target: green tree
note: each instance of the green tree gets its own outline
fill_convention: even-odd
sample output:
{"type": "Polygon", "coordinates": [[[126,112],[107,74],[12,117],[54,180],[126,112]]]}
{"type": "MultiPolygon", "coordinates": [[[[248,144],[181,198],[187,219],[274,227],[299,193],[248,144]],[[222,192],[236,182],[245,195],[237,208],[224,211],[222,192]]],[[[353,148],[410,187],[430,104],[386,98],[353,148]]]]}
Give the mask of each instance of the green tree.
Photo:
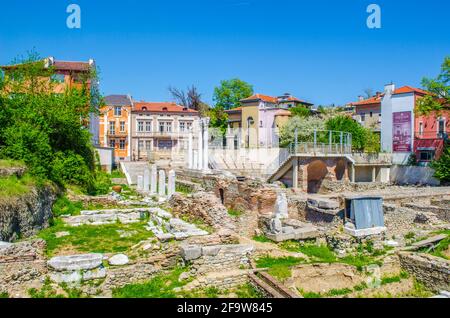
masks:
{"type": "Polygon", "coordinates": [[[380,148],[380,142],[378,137],[370,130],[365,128],[352,119],[351,117],[343,115],[339,115],[331,118],[326,121],[326,129],[329,130],[346,132],[351,133],[352,137],[352,145],[353,149],[358,151],[375,152],[379,152],[380,148]]]}
{"type": "Polygon", "coordinates": [[[417,109],[418,113],[421,114],[426,115],[432,111],[441,111],[443,108],[442,104],[450,104],[450,55],[444,59],[444,61],[441,67],[441,72],[435,79],[425,78],[422,81],[422,86],[427,90],[433,94],[424,97],[418,100],[417,109]],[[443,99],[444,103],[441,101],[437,100],[437,98],[443,99]]]}
{"type": "Polygon", "coordinates": [[[224,110],[223,108],[217,106],[212,108],[207,112],[209,118],[210,116],[210,126],[219,130],[222,135],[224,135],[226,131],[228,123],[228,115],[224,110]]]}
{"type": "Polygon", "coordinates": [[[308,117],[311,116],[311,110],[306,107],[302,106],[297,106],[289,109],[294,116],[304,117],[308,117]]]}
{"type": "Polygon", "coordinates": [[[295,141],[295,131],[297,128],[298,137],[298,141],[309,141],[308,139],[312,136],[314,129],[319,130],[323,130],[325,127],[325,123],[322,119],[315,117],[311,117],[307,118],[305,117],[295,116],[288,121],[280,130],[280,147],[286,147],[295,141]]]}
{"type": "Polygon", "coordinates": [[[60,94],[54,94],[54,83],[48,80],[54,73],[53,68],[45,68],[43,60],[39,59],[37,55],[31,55],[28,59],[14,63],[16,67],[2,74],[0,82],[0,158],[8,158],[25,162],[31,174],[43,180],[50,180],[60,185],[71,184],[79,185],[88,191],[94,191],[96,175],[94,150],[91,144],[91,136],[85,125],[89,119],[89,115],[93,110],[91,102],[101,100],[101,96],[93,96],[87,85],[87,80],[96,81],[95,74],[90,74],[83,82],[81,89],[71,88],[60,94]]]}
{"type": "Polygon", "coordinates": [[[446,183],[450,182],[450,147],[447,146],[439,159],[434,161],[431,163],[431,167],[435,170],[435,177],[439,179],[442,182],[446,182],[446,183]]]}
{"type": "Polygon", "coordinates": [[[241,106],[240,100],[250,97],[253,93],[253,86],[248,83],[237,78],[234,79],[221,81],[220,86],[214,89],[213,99],[216,108],[221,108],[227,110],[241,106]]]}

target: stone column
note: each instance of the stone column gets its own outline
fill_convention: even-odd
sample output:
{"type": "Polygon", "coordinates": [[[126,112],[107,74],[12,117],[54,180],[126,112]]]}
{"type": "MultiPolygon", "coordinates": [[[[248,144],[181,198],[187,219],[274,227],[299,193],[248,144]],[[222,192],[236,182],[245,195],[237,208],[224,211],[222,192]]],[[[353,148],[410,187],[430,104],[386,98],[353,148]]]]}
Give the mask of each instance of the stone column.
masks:
{"type": "Polygon", "coordinates": [[[372,182],[376,182],[376,167],[373,167],[372,170],[372,182]]]}
{"type": "Polygon", "coordinates": [[[157,167],[156,165],[152,165],[151,168],[151,186],[150,193],[152,194],[156,194],[157,192],[157,167]]]}
{"type": "Polygon", "coordinates": [[[193,168],[195,171],[198,167],[198,153],[195,149],[193,152],[193,168]]]}
{"type": "Polygon", "coordinates": [[[159,186],[158,193],[160,197],[165,197],[166,195],[166,175],[164,170],[159,170],[159,186]]]}
{"type": "Polygon", "coordinates": [[[143,189],[146,193],[147,192],[150,190],[150,171],[147,167],[144,171],[144,174],[143,189]]]}
{"type": "Polygon", "coordinates": [[[292,166],[293,172],[292,176],[293,182],[293,188],[296,189],[298,188],[298,169],[299,171],[298,162],[298,158],[294,158],[292,162],[292,166]]]}
{"type": "Polygon", "coordinates": [[[170,170],[168,177],[168,198],[170,198],[176,191],[176,174],[174,170],[170,170]]]}
{"type": "Polygon", "coordinates": [[[204,171],[210,170],[209,169],[209,132],[208,130],[209,126],[210,118],[206,117],[203,120],[203,167],[202,167],[204,171]]]}
{"type": "Polygon", "coordinates": [[[138,191],[142,191],[143,189],[144,184],[142,183],[144,183],[144,179],[143,176],[138,176],[137,181],[137,189],[138,191]]]}
{"type": "Polygon", "coordinates": [[[198,170],[202,170],[203,168],[203,128],[202,121],[200,118],[199,124],[198,143],[198,148],[197,152],[198,156],[197,160],[198,160],[196,168],[198,170]]]}
{"type": "Polygon", "coordinates": [[[188,149],[187,154],[188,158],[187,159],[188,165],[188,169],[193,169],[193,136],[192,131],[189,131],[188,140],[188,149]]]}
{"type": "Polygon", "coordinates": [[[231,129],[229,125],[228,126],[226,136],[227,150],[234,150],[234,142],[235,138],[231,131],[231,129]]]}

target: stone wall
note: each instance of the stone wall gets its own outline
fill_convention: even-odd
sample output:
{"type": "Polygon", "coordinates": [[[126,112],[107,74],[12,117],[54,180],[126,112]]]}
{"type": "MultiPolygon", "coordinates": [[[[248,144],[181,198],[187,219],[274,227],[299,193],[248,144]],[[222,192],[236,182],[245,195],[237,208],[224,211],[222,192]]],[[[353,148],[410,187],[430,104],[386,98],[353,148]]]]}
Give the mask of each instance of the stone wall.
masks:
{"type": "Polygon", "coordinates": [[[414,276],[427,287],[436,292],[443,290],[450,290],[450,261],[437,257],[426,254],[403,252],[399,253],[401,267],[414,276]]]}
{"type": "Polygon", "coordinates": [[[176,216],[189,216],[194,218],[203,220],[206,223],[218,229],[222,228],[235,229],[235,225],[233,220],[228,213],[228,210],[224,207],[220,201],[213,193],[198,192],[191,195],[184,196],[184,195],[176,193],[170,198],[169,204],[172,209],[173,214],[176,216]]]}
{"type": "Polygon", "coordinates": [[[389,184],[384,183],[376,182],[353,183],[349,181],[340,181],[324,180],[321,186],[324,193],[329,193],[352,192],[363,192],[373,190],[382,190],[388,188],[389,184]]]}
{"type": "Polygon", "coordinates": [[[431,185],[436,186],[440,185],[440,181],[433,177],[435,172],[431,167],[410,166],[394,165],[391,167],[390,178],[392,183],[403,185],[406,184],[412,184],[431,185]]]}
{"type": "Polygon", "coordinates": [[[27,286],[27,288],[38,287],[42,284],[43,279],[48,272],[45,259],[44,252],[46,245],[45,241],[39,239],[39,240],[28,241],[15,244],[4,244],[0,245],[0,292],[6,292],[13,297],[19,296],[20,297],[27,296],[23,294],[23,286],[27,286]]]}
{"type": "Polygon", "coordinates": [[[253,251],[253,245],[246,245],[237,244],[233,245],[215,245],[211,246],[185,245],[181,247],[181,255],[184,261],[191,263],[191,269],[187,275],[191,277],[197,277],[194,281],[185,286],[187,290],[196,288],[213,287],[221,289],[231,288],[245,283],[248,279],[247,274],[250,267],[250,256],[253,251]]]}
{"type": "Polygon", "coordinates": [[[46,186],[41,188],[32,188],[30,192],[21,196],[4,198],[0,199],[0,241],[13,241],[19,237],[24,238],[31,237],[40,230],[48,226],[49,219],[52,217],[52,208],[53,204],[56,199],[56,189],[50,186],[46,186]]]}

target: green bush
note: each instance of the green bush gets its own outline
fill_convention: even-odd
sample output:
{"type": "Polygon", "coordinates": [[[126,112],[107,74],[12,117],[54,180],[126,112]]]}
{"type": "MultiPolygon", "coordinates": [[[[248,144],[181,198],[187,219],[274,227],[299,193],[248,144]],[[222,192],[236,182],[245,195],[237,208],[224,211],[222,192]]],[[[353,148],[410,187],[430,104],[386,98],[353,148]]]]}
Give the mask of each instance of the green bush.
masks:
{"type": "Polygon", "coordinates": [[[431,163],[431,167],[435,170],[435,177],[441,181],[446,183],[450,182],[450,148],[448,145],[439,159],[434,161],[431,163]]]}

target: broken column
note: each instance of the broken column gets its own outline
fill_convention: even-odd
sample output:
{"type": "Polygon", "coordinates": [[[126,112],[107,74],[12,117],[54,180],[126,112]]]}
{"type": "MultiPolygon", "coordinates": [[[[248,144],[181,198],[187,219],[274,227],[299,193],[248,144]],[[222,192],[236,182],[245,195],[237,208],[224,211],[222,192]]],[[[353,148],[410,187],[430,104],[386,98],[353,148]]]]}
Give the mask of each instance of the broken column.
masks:
{"type": "Polygon", "coordinates": [[[137,181],[137,189],[138,191],[142,191],[143,189],[144,184],[144,180],[143,176],[138,176],[137,181]]]}
{"type": "Polygon", "coordinates": [[[176,174],[174,170],[170,170],[168,177],[168,198],[172,198],[171,197],[176,191],[176,174]]]}
{"type": "Polygon", "coordinates": [[[144,170],[143,191],[148,192],[150,189],[150,170],[147,168],[144,170]]]}
{"type": "Polygon", "coordinates": [[[164,170],[160,170],[159,173],[159,191],[158,193],[160,197],[165,197],[166,195],[166,175],[164,170]]]}
{"type": "Polygon", "coordinates": [[[157,192],[157,167],[156,165],[152,165],[151,168],[151,174],[150,193],[152,194],[156,194],[157,192]]]}
{"type": "Polygon", "coordinates": [[[234,142],[235,138],[231,130],[231,127],[228,125],[226,136],[226,140],[227,150],[234,150],[234,142]]]}
{"type": "Polygon", "coordinates": [[[281,192],[277,194],[277,198],[275,206],[275,216],[279,215],[281,219],[285,219],[288,218],[288,206],[287,197],[285,193],[283,192],[281,192]]]}

